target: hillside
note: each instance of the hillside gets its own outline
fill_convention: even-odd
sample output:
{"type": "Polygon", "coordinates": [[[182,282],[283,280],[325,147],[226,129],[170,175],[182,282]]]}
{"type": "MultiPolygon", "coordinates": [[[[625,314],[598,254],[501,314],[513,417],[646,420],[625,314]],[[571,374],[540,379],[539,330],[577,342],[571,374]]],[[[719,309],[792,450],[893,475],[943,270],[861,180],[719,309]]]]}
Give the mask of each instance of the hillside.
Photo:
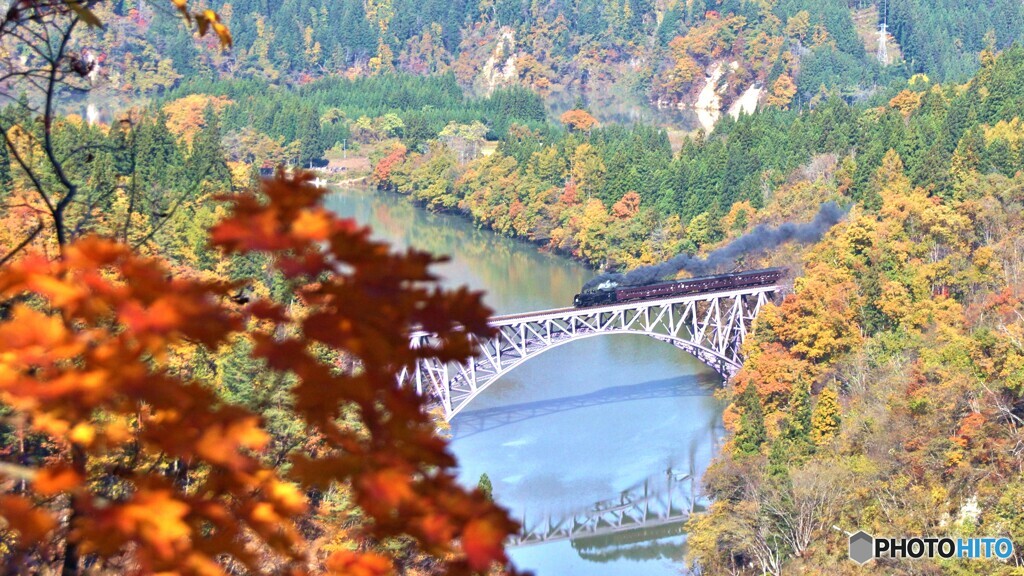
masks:
{"type": "Polygon", "coordinates": [[[1024,560],[1024,53],[1019,3],[905,0],[882,4],[893,42],[887,66],[871,50],[878,5],[840,0],[538,1],[272,0],[216,4],[221,15],[185,1],[15,2],[0,22],[0,45],[6,49],[0,148],[0,560],[3,574],[111,575],[116,574],[402,576],[557,575],[799,574],[1020,575],[1024,560]],[[783,281],[682,294],[692,305],[661,306],[665,332],[615,292],[588,292],[610,279],[628,287],[693,274],[785,267],[783,281]],[[859,565],[850,560],[847,535],[861,530],[880,537],[921,536],[1010,544],[995,558],[883,556],[859,565]],[[585,316],[661,340],[662,360],[621,341],[530,356],[566,342],[541,326],[495,329],[494,316],[529,310],[582,338],[598,335],[585,316]],[[644,113],[714,120],[705,133],[648,121],[644,113]],[[666,339],[694,353],[703,364],[735,367],[726,378],[687,361],[666,339]],[[617,304],[562,314],[582,286],[585,298],[617,304]],[[538,542],[520,529],[554,537],[518,557],[506,544],[538,542]],[[519,374],[486,392],[503,360],[519,374]],[[527,555],[542,548],[552,555],[535,569],[527,555]]]}
{"type": "Polygon", "coordinates": [[[83,39],[83,43],[101,56],[105,90],[113,96],[158,95],[189,79],[261,79],[272,83],[301,84],[329,75],[361,76],[396,71],[420,75],[453,72],[463,87],[483,95],[500,86],[519,84],[535,90],[559,110],[580,98],[603,106],[610,101],[646,101],[664,106],[693,105],[702,91],[713,90],[725,110],[750,87],[759,88],[760,104],[781,107],[804,105],[822,89],[862,98],[875,87],[920,71],[937,80],[962,79],[978,67],[976,53],[986,46],[1002,50],[1023,33],[1020,2],[988,0],[984,10],[960,0],[945,0],[938,9],[917,0],[898,0],[889,4],[889,30],[905,51],[905,63],[896,55],[888,67],[880,64],[861,36],[878,7],[863,2],[792,0],[757,2],[741,0],[630,0],[607,2],[588,0],[572,3],[513,0],[454,1],[360,0],[214,1],[234,36],[234,49],[222,53],[209,38],[197,45],[170,13],[132,2],[113,3],[102,16],[112,25],[83,39]]]}

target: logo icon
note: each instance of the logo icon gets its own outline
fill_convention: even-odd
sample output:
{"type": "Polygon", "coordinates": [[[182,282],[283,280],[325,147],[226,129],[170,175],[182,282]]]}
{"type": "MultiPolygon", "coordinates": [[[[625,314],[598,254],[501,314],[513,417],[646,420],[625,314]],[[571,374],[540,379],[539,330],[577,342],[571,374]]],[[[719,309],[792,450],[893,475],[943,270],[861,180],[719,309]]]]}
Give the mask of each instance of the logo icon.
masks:
{"type": "Polygon", "coordinates": [[[850,559],[862,565],[873,559],[874,555],[873,537],[862,530],[849,535],[849,555],[850,559]]]}

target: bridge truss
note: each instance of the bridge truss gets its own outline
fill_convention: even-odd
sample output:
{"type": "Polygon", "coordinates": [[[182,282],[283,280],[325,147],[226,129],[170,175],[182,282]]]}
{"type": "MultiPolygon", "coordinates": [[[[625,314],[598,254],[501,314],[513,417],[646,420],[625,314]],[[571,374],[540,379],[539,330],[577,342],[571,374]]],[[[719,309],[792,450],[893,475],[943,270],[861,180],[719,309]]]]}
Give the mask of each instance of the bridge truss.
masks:
{"type": "MultiPolygon", "coordinates": [[[[431,359],[421,360],[413,370],[404,369],[398,377],[400,384],[415,386],[418,393],[428,395],[442,407],[445,419],[449,421],[491,384],[524,362],[552,348],[585,338],[609,334],[642,334],[670,344],[693,355],[727,379],[737,371],[742,363],[741,346],[759,309],[780,291],[781,285],[763,285],[710,293],[693,294],[653,300],[635,301],[585,308],[571,308],[495,317],[489,323],[497,332],[492,338],[478,342],[480,354],[465,363],[452,363],[431,359]]],[[[413,348],[429,345],[435,335],[419,332],[411,335],[413,348]]]]}

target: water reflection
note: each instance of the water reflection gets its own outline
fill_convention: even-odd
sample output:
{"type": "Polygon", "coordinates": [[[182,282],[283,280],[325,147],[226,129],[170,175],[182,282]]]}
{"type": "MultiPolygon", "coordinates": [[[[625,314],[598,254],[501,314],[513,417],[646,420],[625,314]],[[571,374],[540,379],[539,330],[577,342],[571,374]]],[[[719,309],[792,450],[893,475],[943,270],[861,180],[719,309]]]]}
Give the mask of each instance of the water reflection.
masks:
{"type": "Polygon", "coordinates": [[[667,560],[682,566],[686,552],[684,535],[685,522],[647,531],[638,535],[641,539],[634,542],[623,542],[619,539],[603,537],[597,541],[591,540],[573,541],[572,546],[583,560],[604,564],[622,560],[640,561],[667,560]]]}
{"type": "MultiPolygon", "coordinates": [[[[561,518],[580,513],[667,470],[689,474],[697,484],[723,433],[721,404],[709,394],[719,379],[711,370],[676,348],[641,335],[610,335],[566,344],[530,360],[492,385],[452,422],[452,449],[460,461],[460,480],[473,486],[485,472],[492,481],[495,498],[519,518],[561,518]]],[[[333,210],[372,226],[376,235],[402,247],[410,246],[453,257],[438,270],[447,286],[466,284],[486,292],[485,302],[500,314],[566,306],[593,270],[576,262],[539,252],[533,245],[496,236],[454,216],[430,214],[411,206],[405,198],[363,190],[342,190],[329,201],[333,210]]],[[[563,540],[511,550],[516,565],[542,576],[677,575],[686,541],[680,526],[665,525],[656,530],[600,535],[608,540],[563,540]]]]}
{"type": "MultiPolygon", "coordinates": [[[[662,128],[691,132],[702,127],[706,130],[707,125],[702,122],[697,111],[691,108],[681,108],[676,106],[666,105],[659,107],[638,98],[611,94],[604,97],[598,94],[589,94],[590,102],[589,110],[603,125],[616,124],[636,124],[653,125],[662,128]]],[[[556,102],[549,101],[552,106],[552,116],[556,117],[576,105],[576,96],[572,96],[556,102]]]]}
{"type": "Polygon", "coordinates": [[[576,550],[609,548],[681,535],[683,526],[697,505],[693,466],[690,462],[689,472],[670,469],[610,498],[599,501],[584,509],[563,515],[547,515],[538,519],[527,515],[520,519],[522,530],[508,543],[512,548],[568,540],[576,550]]]}
{"type": "Polygon", "coordinates": [[[464,411],[458,415],[455,439],[465,438],[472,435],[528,420],[561,412],[567,412],[600,405],[659,398],[700,397],[709,395],[721,379],[714,373],[704,373],[692,379],[671,378],[636,384],[611,387],[585,394],[517,404],[512,404],[483,409],[464,411]]]}

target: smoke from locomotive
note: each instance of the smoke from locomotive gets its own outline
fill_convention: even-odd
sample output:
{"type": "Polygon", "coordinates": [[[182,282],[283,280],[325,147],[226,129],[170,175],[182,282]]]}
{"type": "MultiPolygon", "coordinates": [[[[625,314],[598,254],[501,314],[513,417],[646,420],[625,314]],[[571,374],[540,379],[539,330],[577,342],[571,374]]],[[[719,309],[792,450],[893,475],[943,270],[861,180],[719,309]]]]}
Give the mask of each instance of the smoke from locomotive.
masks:
{"type": "Polygon", "coordinates": [[[785,223],[776,228],[760,225],[749,233],[722,247],[710,252],[706,258],[695,257],[687,254],[680,254],[661,264],[640,267],[624,274],[618,273],[605,273],[590,280],[583,287],[584,291],[597,289],[599,285],[612,286],[641,286],[653,283],[684,270],[696,275],[705,274],[721,266],[732,264],[738,257],[751,252],[768,250],[790,241],[804,243],[815,242],[844,216],[846,211],[833,201],[821,205],[814,219],[806,223],[785,223]]]}

